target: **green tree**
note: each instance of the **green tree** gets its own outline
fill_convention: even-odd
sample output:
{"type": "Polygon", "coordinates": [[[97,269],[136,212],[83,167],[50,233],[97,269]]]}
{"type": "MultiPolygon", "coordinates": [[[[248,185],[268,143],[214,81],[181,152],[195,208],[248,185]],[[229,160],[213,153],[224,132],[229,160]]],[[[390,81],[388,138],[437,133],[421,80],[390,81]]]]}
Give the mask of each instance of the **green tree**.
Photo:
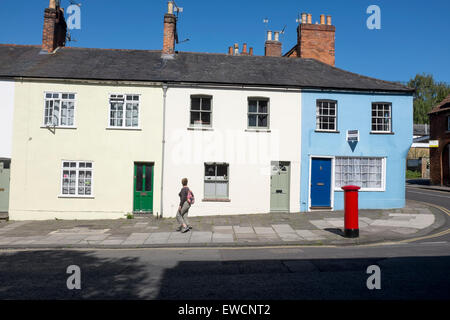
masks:
{"type": "Polygon", "coordinates": [[[414,95],[414,124],[424,124],[429,122],[428,113],[435,106],[450,94],[450,85],[442,82],[435,82],[432,75],[426,74],[418,74],[407,83],[408,87],[415,88],[416,91],[414,95]]]}

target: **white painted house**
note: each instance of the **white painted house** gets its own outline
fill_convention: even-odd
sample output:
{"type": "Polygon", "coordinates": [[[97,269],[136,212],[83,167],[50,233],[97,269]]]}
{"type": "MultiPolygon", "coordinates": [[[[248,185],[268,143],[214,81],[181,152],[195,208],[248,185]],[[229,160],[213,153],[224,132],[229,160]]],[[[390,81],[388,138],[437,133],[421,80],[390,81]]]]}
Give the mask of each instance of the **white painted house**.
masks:
{"type": "Polygon", "coordinates": [[[207,215],[267,213],[279,211],[288,212],[298,212],[300,197],[300,177],[301,135],[300,120],[301,114],[301,100],[299,90],[223,86],[175,87],[168,87],[166,105],[166,134],[164,180],[164,207],[165,217],[175,216],[179,203],[178,194],[181,188],[181,179],[185,177],[189,179],[189,185],[196,198],[196,202],[190,214],[203,216],[207,215]]]}
{"type": "Polygon", "coordinates": [[[0,79],[0,212],[8,212],[9,206],[10,171],[12,146],[13,122],[14,100],[14,81],[7,79],[0,79]]]}

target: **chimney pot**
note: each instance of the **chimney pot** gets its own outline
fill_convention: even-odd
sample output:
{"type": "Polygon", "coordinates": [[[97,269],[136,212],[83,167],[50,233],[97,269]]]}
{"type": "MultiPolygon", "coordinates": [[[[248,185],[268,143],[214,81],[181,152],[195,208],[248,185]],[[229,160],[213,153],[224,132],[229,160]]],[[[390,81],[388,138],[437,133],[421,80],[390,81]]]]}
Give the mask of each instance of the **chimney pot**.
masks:
{"type": "Polygon", "coordinates": [[[267,40],[270,41],[272,40],[272,31],[267,31],[267,40]]]}
{"type": "Polygon", "coordinates": [[[56,0],[50,0],[49,3],[49,8],[52,9],[56,9],[56,0]]]}
{"type": "Polygon", "coordinates": [[[331,17],[329,14],[327,17],[327,25],[332,25],[332,22],[331,17]]]}
{"type": "Polygon", "coordinates": [[[307,22],[308,24],[312,24],[312,14],[308,14],[307,17],[307,22]]]}
{"type": "Polygon", "coordinates": [[[302,13],[301,16],[302,16],[301,21],[302,24],[306,24],[307,22],[307,15],[306,13],[302,13]]]}
{"type": "Polygon", "coordinates": [[[234,53],[235,55],[239,55],[239,47],[238,43],[235,43],[234,46],[234,53]]]}
{"type": "Polygon", "coordinates": [[[320,24],[323,25],[325,24],[325,15],[321,14],[323,15],[320,15],[320,24]]]}
{"type": "Polygon", "coordinates": [[[252,56],[253,56],[253,47],[250,47],[249,51],[249,55],[252,56]]]}
{"type": "Polygon", "coordinates": [[[279,41],[279,32],[274,32],[274,41],[279,41]]]}
{"type": "Polygon", "coordinates": [[[233,55],[233,48],[231,45],[228,49],[228,53],[229,55],[233,55]]]}
{"type": "Polygon", "coordinates": [[[174,10],[174,3],[172,1],[168,1],[168,9],[167,13],[169,14],[173,14],[174,10]]]}
{"type": "Polygon", "coordinates": [[[244,43],[243,45],[243,49],[242,53],[246,54],[247,52],[247,43],[244,43]]]}

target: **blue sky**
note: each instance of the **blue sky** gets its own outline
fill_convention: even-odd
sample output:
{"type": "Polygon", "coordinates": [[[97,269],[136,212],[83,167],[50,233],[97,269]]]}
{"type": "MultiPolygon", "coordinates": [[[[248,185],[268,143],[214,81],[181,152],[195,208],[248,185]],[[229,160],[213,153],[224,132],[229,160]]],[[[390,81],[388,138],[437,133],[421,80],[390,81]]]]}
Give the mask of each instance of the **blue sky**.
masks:
{"type": "MultiPolygon", "coordinates": [[[[178,6],[183,7],[178,26],[180,41],[189,37],[190,41],[179,44],[176,49],[182,51],[226,53],[229,45],[246,43],[253,48],[256,55],[263,55],[266,26],[263,22],[264,17],[269,19],[269,30],[280,30],[286,25],[285,33],[281,38],[284,53],[296,44],[296,17],[301,12],[311,13],[315,23],[321,14],[331,15],[336,29],[336,66],[353,72],[386,80],[407,81],[418,73],[431,73],[436,80],[450,83],[450,18],[450,0],[369,0],[322,0],[285,0],[281,1],[249,0],[176,0],[178,6]],[[366,10],[369,5],[378,5],[381,9],[381,30],[369,30],[366,26],[367,15],[366,10]]],[[[82,47],[159,50],[162,46],[163,16],[166,10],[166,0],[77,0],[81,5],[81,30],[72,30],[72,36],[78,41],[68,43],[69,46],[82,47]]],[[[0,0],[0,43],[31,44],[40,44],[42,36],[43,12],[49,0],[23,0],[19,6],[17,1],[0,0]]],[[[61,0],[62,6],[67,8],[70,0],[61,0]]]]}

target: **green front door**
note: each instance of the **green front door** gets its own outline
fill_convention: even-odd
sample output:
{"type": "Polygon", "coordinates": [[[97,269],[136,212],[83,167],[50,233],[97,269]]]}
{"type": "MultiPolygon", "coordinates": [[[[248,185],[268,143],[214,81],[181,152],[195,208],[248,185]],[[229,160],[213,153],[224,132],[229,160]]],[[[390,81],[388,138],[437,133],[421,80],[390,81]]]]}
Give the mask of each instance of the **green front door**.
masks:
{"type": "Polygon", "coordinates": [[[134,212],[141,213],[147,213],[153,211],[153,181],[154,165],[150,163],[135,163],[134,168],[134,212]]]}

